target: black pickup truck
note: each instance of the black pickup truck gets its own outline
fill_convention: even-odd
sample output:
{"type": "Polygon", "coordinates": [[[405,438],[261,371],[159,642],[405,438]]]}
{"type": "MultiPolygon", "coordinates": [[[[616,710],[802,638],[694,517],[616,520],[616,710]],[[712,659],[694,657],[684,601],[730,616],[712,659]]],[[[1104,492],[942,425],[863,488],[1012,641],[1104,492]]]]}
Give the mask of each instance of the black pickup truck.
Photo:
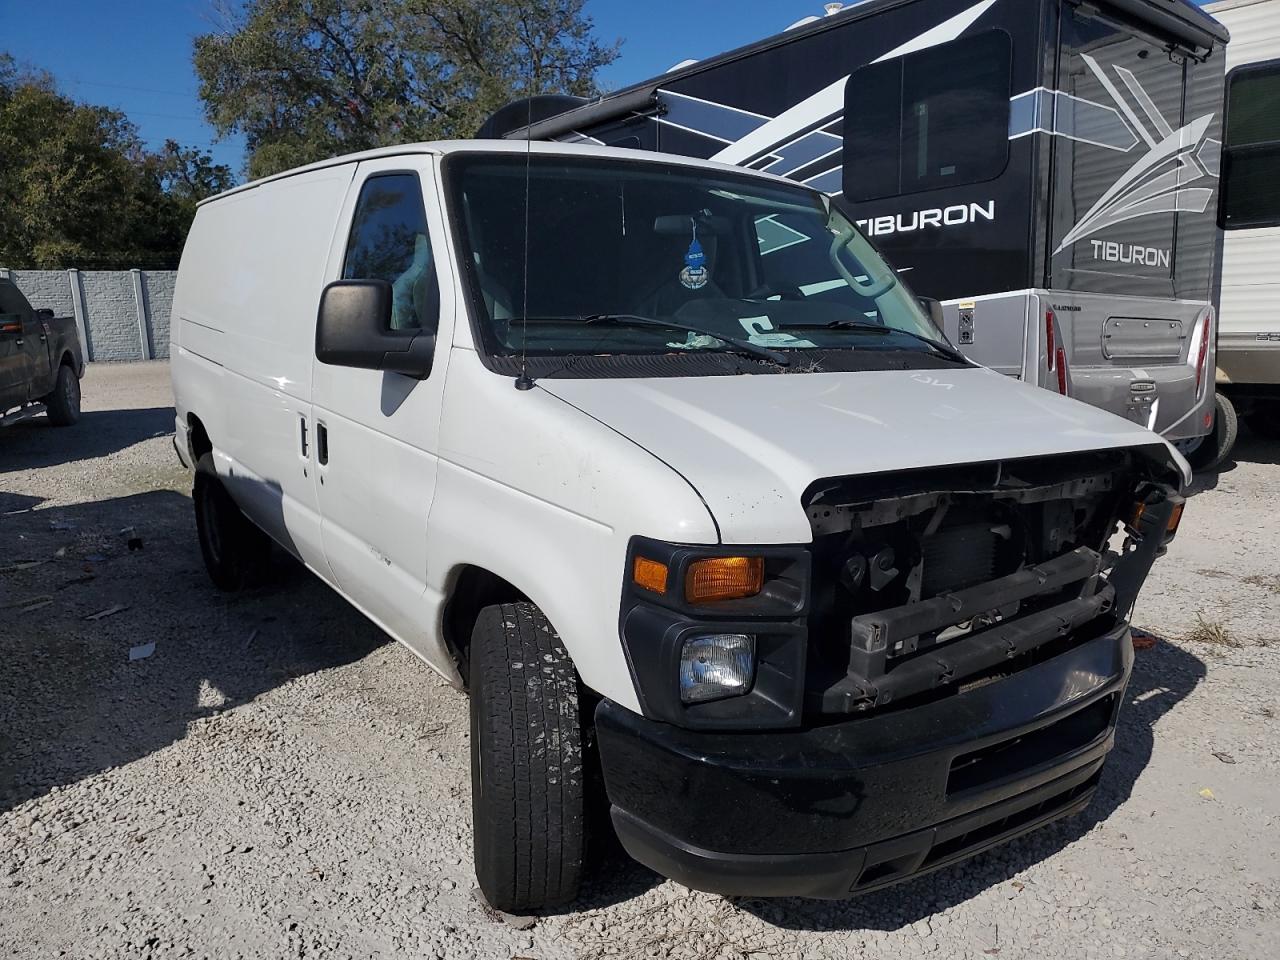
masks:
{"type": "Polygon", "coordinates": [[[33,309],[25,296],[10,279],[0,278],[0,427],[47,411],[49,422],[59,426],[73,425],[80,417],[80,380],[84,371],[84,361],[74,319],[54,317],[51,310],[33,309]]]}

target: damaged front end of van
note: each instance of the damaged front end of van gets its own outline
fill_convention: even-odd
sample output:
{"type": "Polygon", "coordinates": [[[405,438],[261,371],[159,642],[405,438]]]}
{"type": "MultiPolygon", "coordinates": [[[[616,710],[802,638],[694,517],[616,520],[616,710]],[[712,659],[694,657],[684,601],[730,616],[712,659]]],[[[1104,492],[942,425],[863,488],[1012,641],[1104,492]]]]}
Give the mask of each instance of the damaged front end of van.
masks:
{"type": "Polygon", "coordinates": [[[1087,806],[1112,746],[1133,656],[1128,618],[1151,565],[1175,535],[1182,515],[1185,468],[1164,444],[827,478],[811,484],[802,497],[812,539],[794,548],[674,545],[636,538],[631,545],[620,629],[645,716],[602,702],[595,715],[615,829],[631,856],[690,887],[726,894],[839,898],[872,890],[950,864],[1087,806]],[[712,600],[700,600],[704,568],[720,578],[712,600]]]}

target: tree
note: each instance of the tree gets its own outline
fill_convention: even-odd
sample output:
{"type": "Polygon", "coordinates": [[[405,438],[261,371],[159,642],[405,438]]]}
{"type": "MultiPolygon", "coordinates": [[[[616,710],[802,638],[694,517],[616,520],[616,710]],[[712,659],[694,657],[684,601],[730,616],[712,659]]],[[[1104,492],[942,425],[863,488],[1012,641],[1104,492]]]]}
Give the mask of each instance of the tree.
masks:
{"type": "Polygon", "coordinates": [[[224,28],[195,39],[194,60],[207,117],[220,134],[243,132],[249,149],[248,173],[254,178],[346,152],[403,142],[472,136],[489,113],[515,98],[542,93],[593,94],[596,71],[616,59],[619,43],[603,45],[594,38],[592,20],[583,13],[585,0],[248,0],[240,10],[223,10],[224,28]]]}
{"type": "Polygon", "coordinates": [[[233,183],[230,169],[213,163],[207,153],[170,142],[158,154],[148,151],[126,116],[118,110],[76,102],[58,92],[52,77],[45,72],[20,69],[11,56],[0,54],[0,190],[0,264],[11,267],[63,268],[74,267],[175,266],[197,201],[233,183]]]}

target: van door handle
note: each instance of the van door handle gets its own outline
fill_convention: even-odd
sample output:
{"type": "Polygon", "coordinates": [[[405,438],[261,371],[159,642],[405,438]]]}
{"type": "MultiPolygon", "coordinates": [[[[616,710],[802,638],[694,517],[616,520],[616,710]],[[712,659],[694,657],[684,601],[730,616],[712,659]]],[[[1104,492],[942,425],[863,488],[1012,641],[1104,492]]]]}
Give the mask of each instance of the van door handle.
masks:
{"type": "Polygon", "coordinates": [[[300,442],[301,456],[305,459],[308,455],[308,430],[307,421],[305,415],[299,415],[300,435],[300,442]]]}
{"type": "Polygon", "coordinates": [[[327,429],[324,424],[318,422],[316,426],[317,434],[317,458],[320,465],[327,465],[328,459],[327,429]]]}

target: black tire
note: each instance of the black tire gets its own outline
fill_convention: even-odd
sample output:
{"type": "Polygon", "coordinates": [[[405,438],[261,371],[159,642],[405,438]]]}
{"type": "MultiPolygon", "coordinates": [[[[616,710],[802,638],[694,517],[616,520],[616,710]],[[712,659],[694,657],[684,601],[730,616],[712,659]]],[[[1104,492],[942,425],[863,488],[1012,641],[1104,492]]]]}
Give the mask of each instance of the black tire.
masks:
{"type": "Polygon", "coordinates": [[[196,515],[196,524],[202,555],[210,578],[220,590],[231,592],[262,583],[270,564],[271,539],[245,517],[216,474],[211,453],[204,453],[197,462],[192,496],[196,515]]]}
{"type": "Polygon", "coordinates": [[[481,611],[473,632],[471,651],[471,730],[474,861],[480,889],[491,906],[508,913],[562,906],[576,898],[582,874],[585,844],[583,740],[576,672],[553,627],[534,604],[523,602],[490,606],[481,611]]]}
{"type": "Polygon", "coordinates": [[[63,363],[58,370],[53,391],[43,399],[46,409],[49,422],[56,426],[69,426],[79,422],[81,410],[81,394],[79,380],[71,366],[63,363]]]}
{"type": "Polygon", "coordinates": [[[1245,423],[1251,432],[1260,438],[1270,440],[1280,440],[1280,401],[1272,400],[1256,400],[1247,414],[1243,418],[1245,423]]]}
{"type": "Polygon", "coordinates": [[[1235,444],[1238,434],[1238,418],[1234,407],[1228,398],[1220,393],[1216,393],[1214,428],[1212,433],[1203,438],[1202,442],[1187,455],[1188,461],[1196,472],[1210,471],[1217,468],[1228,456],[1235,444]]]}

